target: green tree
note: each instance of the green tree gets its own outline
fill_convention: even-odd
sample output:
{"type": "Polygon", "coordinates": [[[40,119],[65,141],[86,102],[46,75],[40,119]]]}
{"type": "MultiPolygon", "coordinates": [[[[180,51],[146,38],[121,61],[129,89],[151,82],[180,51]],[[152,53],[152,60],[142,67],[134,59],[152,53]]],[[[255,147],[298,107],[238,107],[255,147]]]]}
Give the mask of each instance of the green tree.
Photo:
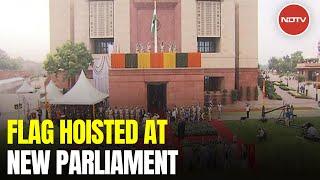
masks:
{"type": "Polygon", "coordinates": [[[58,72],[60,68],[59,66],[57,54],[56,54],[51,53],[47,54],[46,60],[44,62],[44,67],[46,71],[50,74],[53,74],[58,72]]]}
{"type": "Polygon", "coordinates": [[[44,69],[50,74],[51,74],[63,71],[66,72],[66,75],[68,79],[72,78],[83,70],[87,70],[89,66],[93,61],[93,57],[89,51],[86,47],[84,43],[75,43],[68,41],[60,47],[57,48],[55,53],[52,53],[48,54],[46,59],[44,62],[44,69]]]}
{"type": "Polygon", "coordinates": [[[226,105],[227,99],[227,94],[228,92],[225,88],[223,91],[222,100],[222,104],[225,105],[226,105]]]}
{"type": "Polygon", "coordinates": [[[290,73],[295,72],[296,70],[297,64],[303,62],[304,60],[303,56],[303,52],[299,51],[296,51],[289,56],[289,55],[287,55],[281,58],[272,57],[268,62],[268,68],[270,69],[277,70],[277,72],[281,74],[289,72],[290,73]]]}
{"type": "Polygon", "coordinates": [[[4,51],[0,49],[0,70],[18,70],[22,68],[21,64],[24,60],[21,57],[17,58],[13,58],[9,57],[7,53],[4,51]]]}
{"type": "Polygon", "coordinates": [[[277,70],[279,66],[279,62],[280,63],[278,59],[276,57],[272,57],[268,62],[268,68],[270,69],[277,70]]]}
{"type": "Polygon", "coordinates": [[[297,51],[290,55],[291,59],[293,68],[294,68],[296,67],[298,63],[302,63],[304,61],[303,52],[301,51],[297,51]]]}

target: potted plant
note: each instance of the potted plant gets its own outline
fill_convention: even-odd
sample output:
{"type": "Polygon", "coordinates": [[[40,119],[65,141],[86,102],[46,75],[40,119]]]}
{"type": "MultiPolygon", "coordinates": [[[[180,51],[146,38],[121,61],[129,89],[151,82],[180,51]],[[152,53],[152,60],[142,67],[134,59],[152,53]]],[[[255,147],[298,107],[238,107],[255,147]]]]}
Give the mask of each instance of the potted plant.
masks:
{"type": "Polygon", "coordinates": [[[248,86],[246,90],[246,92],[247,100],[250,101],[251,99],[251,90],[249,86],[248,86]]]}
{"type": "Polygon", "coordinates": [[[237,90],[233,90],[232,89],[231,94],[232,103],[236,102],[238,99],[238,91],[237,90]]]}
{"type": "Polygon", "coordinates": [[[227,92],[229,92],[225,89],[223,90],[222,99],[222,104],[225,105],[226,105],[227,92]]]}

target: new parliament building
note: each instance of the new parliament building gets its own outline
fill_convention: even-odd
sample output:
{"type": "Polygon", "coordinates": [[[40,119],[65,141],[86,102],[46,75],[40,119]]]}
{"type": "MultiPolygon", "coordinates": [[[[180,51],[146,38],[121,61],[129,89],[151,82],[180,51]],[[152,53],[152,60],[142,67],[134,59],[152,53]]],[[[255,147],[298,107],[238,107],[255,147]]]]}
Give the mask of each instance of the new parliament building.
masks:
{"type": "Polygon", "coordinates": [[[98,60],[105,57],[109,61],[107,79],[109,99],[111,107],[126,107],[135,106],[144,107],[151,111],[156,109],[161,110],[175,106],[202,104],[208,99],[219,102],[226,93],[228,103],[231,102],[230,94],[234,90],[244,89],[241,92],[253,100],[256,92],[258,71],[258,0],[156,0],[157,24],[157,43],[159,51],[155,52],[155,38],[151,31],[151,27],[154,10],[154,0],[50,0],[50,40],[51,52],[67,41],[77,42],[83,42],[91,52],[94,58],[98,60]]]}

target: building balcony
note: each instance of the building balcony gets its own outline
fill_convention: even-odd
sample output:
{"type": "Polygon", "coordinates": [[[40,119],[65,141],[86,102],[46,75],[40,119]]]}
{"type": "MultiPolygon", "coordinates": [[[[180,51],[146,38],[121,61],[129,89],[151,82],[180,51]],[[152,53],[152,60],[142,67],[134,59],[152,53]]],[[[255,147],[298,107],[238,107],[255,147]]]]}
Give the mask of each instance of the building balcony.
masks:
{"type": "Polygon", "coordinates": [[[163,69],[186,68],[201,68],[201,53],[136,53],[126,54],[120,53],[116,53],[111,55],[111,69],[121,69],[125,68],[132,69],[150,69],[154,68],[163,69]]]}

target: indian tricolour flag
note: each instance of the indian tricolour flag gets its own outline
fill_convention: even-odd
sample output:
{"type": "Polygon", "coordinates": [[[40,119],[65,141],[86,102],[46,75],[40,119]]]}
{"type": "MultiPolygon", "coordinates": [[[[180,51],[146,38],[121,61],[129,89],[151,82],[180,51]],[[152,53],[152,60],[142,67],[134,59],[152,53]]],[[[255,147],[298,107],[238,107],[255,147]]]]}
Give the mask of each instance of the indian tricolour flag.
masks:
{"type": "Polygon", "coordinates": [[[154,2],[154,10],[152,19],[151,28],[151,32],[154,36],[154,49],[156,54],[157,52],[157,32],[158,34],[157,30],[158,26],[157,28],[157,7],[156,0],[154,2]]]}
{"type": "Polygon", "coordinates": [[[154,1],[155,5],[154,6],[154,10],[152,20],[151,26],[151,30],[152,34],[154,34],[156,30],[157,22],[157,14],[156,5],[156,1],[154,1]]]}

